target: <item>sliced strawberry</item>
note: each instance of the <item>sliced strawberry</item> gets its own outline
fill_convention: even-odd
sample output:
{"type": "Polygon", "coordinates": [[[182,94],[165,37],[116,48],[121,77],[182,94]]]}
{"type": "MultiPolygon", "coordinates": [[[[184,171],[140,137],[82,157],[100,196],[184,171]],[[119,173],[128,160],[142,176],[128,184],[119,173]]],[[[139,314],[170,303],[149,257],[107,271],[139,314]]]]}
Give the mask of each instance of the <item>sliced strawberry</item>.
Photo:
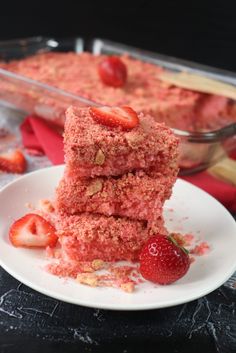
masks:
{"type": "Polygon", "coordinates": [[[51,247],[55,246],[57,241],[57,237],[55,229],[51,224],[42,217],[36,214],[27,214],[13,223],[9,231],[9,238],[12,244],[16,247],[39,248],[50,246],[51,247]]]}
{"type": "Polygon", "coordinates": [[[126,65],[122,62],[120,58],[115,56],[110,56],[101,61],[98,67],[98,71],[101,81],[107,85],[115,87],[121,87],[125,85],[127,78],[127,72],[126,65]]]}
{"type": "Polygon", "coordinates": [[[109,107],[106,106],[102,107],[91,107],[90,109],[90,113],[94,120],[104,125],[112,127],[121,127],[124,129],[131,129],[137,126],[139,122],[139,119],[137,114],[132,108],[127,106],[117,107],[109,107]]]}
{"type": "Polygon", "coordinates": [[[23,173],[26,169],[27,165],[26,160],[24,156],[20,150],[14,150],[14,151],[7,153],[0,154],[0,170],[11,173],[23,173]]]}

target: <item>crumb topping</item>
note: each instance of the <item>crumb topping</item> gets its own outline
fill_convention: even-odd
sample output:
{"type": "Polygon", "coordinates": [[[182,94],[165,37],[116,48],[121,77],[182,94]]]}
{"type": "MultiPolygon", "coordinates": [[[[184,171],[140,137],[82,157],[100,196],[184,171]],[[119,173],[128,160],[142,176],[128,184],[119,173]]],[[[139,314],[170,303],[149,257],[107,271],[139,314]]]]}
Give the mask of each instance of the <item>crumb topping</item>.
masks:
{"type": "Polygon", "coordinates": [[[102,150],[100,148],[96,154],[95,158],[94,163],[98,165],[103,165],[105,161],[105,156],[102,150]]]}
{"type": "Polygon", "coordinates": [[[156,123],[152,117],[139,113],[140,124],[128,132],[124,131],[118,127],[110,128],[95,122],[89,113],[89,108],[79,108],[71,107],[67,109],[64,138],[65,159],[67,167],[68,174],[75,172],[79,177],[97,176],[102,175],[106,176],[113,175],[121,175],[127,172],[131,172],[136,169],[147,169],[151,167],[166,166],[174,162],[177,170],[178,140],[170,129],[163,124],[156,123]],[[145,121],[145,129],[143,124],[145,121]]]}

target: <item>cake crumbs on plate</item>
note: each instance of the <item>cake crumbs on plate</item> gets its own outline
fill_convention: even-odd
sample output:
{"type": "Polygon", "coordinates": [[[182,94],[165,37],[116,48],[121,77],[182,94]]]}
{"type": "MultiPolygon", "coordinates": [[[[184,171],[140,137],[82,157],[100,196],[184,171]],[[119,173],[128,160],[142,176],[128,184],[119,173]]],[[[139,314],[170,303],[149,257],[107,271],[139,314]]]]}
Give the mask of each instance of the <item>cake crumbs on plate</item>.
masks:
{"type": "Polygon", "coordinates": [[[88,285],[92,287],[97,287],[99,284],[99,276],[93,273],[79,273],[76,278],[77,281],[82,284],[88,285]]]}
{"type": "Polygon", "coordinates": [[[32,211],[36,210],[35,209],[35,208],[32,203],[27,202],[25,205],[26,208],[32,211]]]}
{"type": "Polygon", "coordinates": [[[51,213],[55,211],[55,209],[51,201],[47,199],[41,199],[40,201],[39,199],[38,208],[42,211],[43,211],[47,213],[51,213]]]}
{"type": "Polygon", "coordinates": [[[130,293],[134,291],[136,282],[132,279],[127,276],[122,276],[114,274],[109,273],[107,274],[98,274],[94,272],[95,273],[78,273],[76,280],[81,284],[83,284],[94,287],[112,287],[119,288],[124,291],[130,293]]]}
{"type": "Polygon", "coordinates": [[[132,293],[134,291],[135,287],[135,282],[132,280],[126,280],[121,281],[120,278],[117,280],[116,276],[109,274],[105,275],[101,275],[94,273],[82,273],[77,275],[77,280],[80,284],[84,284],[93,287],[105,287],[103,286],[110,287],[117,287],[128,293],[132,293]]]}
{"type": "Polygon", "coordinates": [[[188,234],[174,233],[170,233],[171,237],[177,242],[179,246],[185,246],[183,247],[191,246],[193,243],[195,239],[195,236],[192,234],[188,234]]]}
{"type": "Polygon", "coordinates": [[[201,241],[199,244],[199,239],[197,239],[194,235],[189,233],[187,234],[175,233],[171,233],[171,235],[175,240],[178,244],[179,246],[186,247],[190,254],[192,255],[190,260],[192,264],[193,261],[194,263],[194,258],[193,256],[202,256],[206,254],[210,251],[210,245],[205,241],[201,241]]]}
{"type": "MultiPolygon", "coordinates": [[[[89,261],[82,261],[74,260],[66,256],[66,253],[59,247],[52,249],[48,247],[46,250],[47,257],[55,261],[46,266],[46,270],[52,274],[61,277],[75,279],[78,283],[92,287],[108,287],[117,288],[128,293],[133,293],[141,283],[145,282],[139,271],[139,266],[136,262],[125,264],[119,261],[105,261],[99,258],[89,261]]],[[[207,254],[210,248],[207,242],[199,240],[195,235],[190,233],[183,234],[175,232],[170,234],[180,246],[186,247],[189,252],[190,262],[192,265],[196,260],[196,256],[199,256],[207,254]]],[[[47,206],[51,202],[40,203],[47,206]]],[[[47,215],[53,217],[53,212],[47,215]]]]}
{"type": "Polygon", "coordinates": [[[190,253],[194,255],[201,256],[206,254],[210,251],[210,247],[208,243],[204,241],[199,244],[197,244],[194,248],[190,250],[190,253]]]}
{"type": "MultiPolygon", "coordinates": [[[[51,263],[46,266],[46,270],[50,273],[57,276],[62,277],[73,278],[81,284],[87,285],[93,287],[112,287],[119,288],[125,292],[130,293],[134,291],[137,284],[142,283],[138,269],[138,265],[121,265],[118,263],[114,263],[106,262],[102,260],[98,259],[92,261],[80,262],[75,261],[73,262],[64,260],[61,255],[57,261],[51,263]]],[[[55,254],[53,249],[47,248],[48,255],[54,258],[55,254]]]]}
{"type": "MultiPolygon", "coordinates": [[[[54,261],[45,266],[48,272],[61,278],[70,278],[74,279],[81,284],[93,287],[110,287],[117,288],[125,292],[130,293],[134,292],[139,285],[145,282],[140,273],[138,264],[134,261],[124,265],[119,261],[107,261],[98,258],[87,261],[82,261],[74,260],[67,256],[65,251],[61,248],[60,241],[56,248],[46,247],[46,258],[54,261]]],[[[189,251],[190,263],[193,264],[196,260],[196,256],[202,256],[207,254],[210,250],[209,244],[198,237],[197,234],[173,232],[169,235],[174,238],[178,245],[184,247],[189,251]]],[[[38,202],[37,209],[31,204],[26,205],[31,209],[33,209],[36,213],[40,214],[53,224],[57,221],[56,212],[53,202],[47,199],[43,199],[38,202]]]]}

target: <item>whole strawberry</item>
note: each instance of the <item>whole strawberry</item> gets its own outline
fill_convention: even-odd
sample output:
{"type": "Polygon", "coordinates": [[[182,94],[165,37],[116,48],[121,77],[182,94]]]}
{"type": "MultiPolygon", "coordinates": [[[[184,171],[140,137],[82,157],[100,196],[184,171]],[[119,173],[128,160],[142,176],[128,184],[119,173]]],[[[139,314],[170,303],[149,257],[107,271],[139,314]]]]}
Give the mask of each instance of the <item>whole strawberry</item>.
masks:
{"type": "Polygon", "coordinates": [[[185,275],[188,270],[190,265],[190,261],[188,253],[185,249],[181,247],[170,237],[159,236],[151,237],[143,247],[140,254],[140,272],[142,276],[146,279],[155,283],[162,284],[168,284],[172,283],[176,281],[185,275]]]}
{"type": "Polygon", "coordinates": [[[101,62],[100,63],[98,67],[98,71],[101,81],[105,84],[109,86],[116,87],[122,87],[125,85],[127,78],[127,70],[126,66],[119,57],[113,56],[108,56],[101,62]]]}

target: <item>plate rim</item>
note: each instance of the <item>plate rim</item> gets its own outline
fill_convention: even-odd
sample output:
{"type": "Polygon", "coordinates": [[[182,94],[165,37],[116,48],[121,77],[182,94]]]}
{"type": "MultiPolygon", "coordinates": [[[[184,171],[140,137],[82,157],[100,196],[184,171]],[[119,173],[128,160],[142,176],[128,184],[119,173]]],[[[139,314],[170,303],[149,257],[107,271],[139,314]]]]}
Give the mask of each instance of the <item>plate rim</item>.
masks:
{"type": "MultiPolygon", "coordinates": [[[[124,306],[119,304],[117,307],[109,304],[102,304],[96,303],[94,304],[89,301],[83,300],[78,301],[73,298],[70,299],[67,295],[65,295],[55,292],[50,289],[45,289],[41,286],[31,282],[26,279],[20,274],[13,270],[4,262],[0,255],[0,265],[6,272],[19,281],[30,288],[42,294],[61,301],[72,304],[92,308],[102,309],[116,311],[135,311],[152,310],[170,307],[187,303],[209,294],[218,288],[224,283],[233,275],[236,270],[236,258],[234,264],[230,267],[223,279],[217,281],[212,285],[200,291],[195,293],[187,298],[188,299],[177,298],[174,300],[168,300],[159,304],[155,303],[136,304],[127,307],[127,305],[124,306]]],[[[42,173],[47,172],[50,170],[59,170],[65,167],[63,163],[59,165],[46,167],[26,174],[12,181],[0,189],[0,194],[9,188],[14,184],[16,184],[20,181],[29,178],[33,175],[42,173]]],[[[230,220],[234,222],[235,229],[236,231],[236,223],[233,217],[227,209],[217,200],[207,192],[185,180],[179,179],[178,177],[178,183],[187,184],[197,191],[207,195],[209,197],[220,206],[222,210],[226,213],[230,220]]],[[[131,293],[126,295],[132,295],[131,293]]]]}

